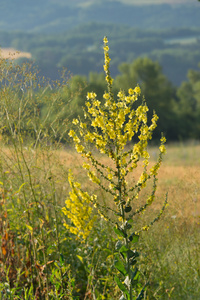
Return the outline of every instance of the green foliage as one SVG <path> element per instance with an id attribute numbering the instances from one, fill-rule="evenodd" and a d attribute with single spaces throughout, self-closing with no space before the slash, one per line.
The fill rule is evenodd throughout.
<path id="1" fill-rule="evenodd" d="M 181 125 L 182 135 L 186 134 L 186 132 L 190 132 L 190 137 L 192 137 L 196 139 L 198 139 L 200 132 L 200 127 L 199 123 L 200 111 L 200 72 L 198 71 L 190 70 L 188 73 L 188 82 L 183 82 L 179 89 L 178 89 L 177 93 L 179 100 L 176 107 L 178 119 L 182 122 Z"/>
<path id="2" fill-rule="evenodd" d="M 175 29 L 149 29 L 149 26 L 142 29 L 125 26 L 121 24 L 108 24 L 100 22 L 89 22 L 82 24 L 72 29 L 68 28 L 67 32 L 50 33 L 46 34 L 39 33 L 11 32 L 0 31 L 1 47 L 13 47 L 18 50 L 23 51 L 27 51 L 32 54 L 32 58 L 40 68 L 41 74 L 54 80 L 59 78 L 58 69 L 64 67 L 71 71 L 75 75 L 87 75 L 91 72 L 101 72 L 101 67 L 103 63 L 100 47 L 99 37 L 106 33 L 110 36 L 112 49 L 112 56 L 113 58 L 111 67 L 112 75 L 114 76 L 118 75 L 118 65 L 123 62 L 130 63 L 136 58 L 147 56 L 155 61 L 158 61 L 162 67 L 165 74 L 173 84 L 178 85 L 186 79 L 186 75 L 189 68 L 195 68 L 200 60 L 199 49 L 199 29 L 194 27 L 186 29 L 185 28 Z"/>

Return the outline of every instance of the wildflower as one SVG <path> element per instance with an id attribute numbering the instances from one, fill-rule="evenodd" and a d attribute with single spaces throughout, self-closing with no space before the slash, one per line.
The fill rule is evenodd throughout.
<path id="1" fill-rule="evenodd" d="M 164 145 L 161 145 L 159 148 L 160 152 L 164 154 L 166 151 L 166 149 Z"/>
<path id="2" fill-rule="evenodd" d="M 74 137 L 75 133 L 74 130 L 70 130 L 69 134 L 67 134 L 71 137 Z"/>
<path id="3" fill-rule="evenodd" d="M 140 95 L 141 91 L 140 87 L 138 85 L 136 88 L 135 86 L 134 92 Z"/>
<path id="4" fill-rule="evenodd" d="M 76 149 L 90 163 L 84 163 L 83 168 L 87 170 L 87 174 L 90 180 L 112 196 L 117 209 L 115 210 L 111 207 L 102 208 L 95 195 L 91 196 L 82 190 L 80 186 L 73 180 L 69 181 L 72 190 L 69 197 L 66 202 L 66 207 L 65 212 L 73 224 L 72 229 L 68 223 L 69 230 L 75 234 L 83 237 L 87 236 L 92 228 L 93 221 L 93 209 L 95 206 L 100 216 L 106 220 L 108 219 L 108 213 L 113 212 L 118 218 L 117 222 L 123 223 L 117 228 L 121 228 L 117 232 L 125 236 L 130 225 L 126 227 L 127 221 L 127 217 L 131 218 L 131 213 L 137 214 L 143 213 L 146 207 L 154 201 L 156 189 L 156 177 L 162 161 L 162 156 L 166 150 L 164 144 L 166 140 L 163 136 L 160 140 L 161 144 L 159 148 L 160 152 L 157 162 L 149 169 L 149 154 L 147 150 L 148 142 L 152 138 L 152 134 L 157 125 L 158 117 L 154 112 L 150 124 L 147 119 L 148 108 L 144 101 L 134 109 L 134 104 L 138 99 L 141 93 L 140 87 L 130 88 L 127 94 L 122 90 L 119 91 L 115 100 L 112 90 L 113 79 L 110 75 L 109 67 L 110 63 L 108 41 L 106 37 L 104 39 L 104 63 L 105 77 L 107 84 L 107 91 L 102 95 L 105 100 L 104 104 L 97 100 L 97 95 L 93 92 L 87 93 L 87 100 L 84 115 L 90 121 L 90 125 L 85 125 L 89 123 L 81 123 L 76 119 L 72 120 L 79 130 L 79 136 L 72 129 L 69 134 L 74 140 Z M 148 180 L 153 178 L 153 190 L 151 195 L 147 197 L 145 207 L 140 207 L 133 212 L 132 202 L 136 202 L 139 198 L 141 190 L 146 187 Z M 128 187 L 127 175 L 137 167 L 141 158 L 144 168 L 139 179 L 132 187 Z M 112 167 L 104 166 L 101 160 L 96 159 L 94 155 L 94 148 L 106 155 L 112 160 Z M 134 144 L 130 150 L 126 148 L 128 141 L 132 141 L 134 137 Z M 91 152 L 87 152 L 85 144 L 92 148 Z M 147 231 L 150 225 L 145 225 L 141 230 Z M 79 137 L 81 134 L 81 142 Z"/>
<path id="5" fill-rule="evenodd" d="M 79 123 L 78 119 L 73 119 L 72 123 L 75 125 L 77 125 Z"/>
<path id="6" fill-rule="evenodd" d="M 78 144 L 77 143 L 75 147 L 78 153 L 83 153 L 84 149 L 84 147 L 82 145 Z"/>
<path id="7" fill-rule="evenodd" d="M 90 165 L 85 163 L 83 163 L 83 168 L 89 170 L 90 169 Z"/>
<path id="8" fill-rule="evenodd" d="M 133 95 L 134 93 L 134 91 L 131 87 L 128 91 L 129 95 Z"/>
<path id="9" fill-rule="evenodd" d="M 145 225 L 142 229 L 144 231 L 148 231 L 149 230 L 149 226 Z"/>
<path id="10" fill-rule="evenodd" d="M 109 51 L 109 47 L 107 45 L 104 47 L 104 51 L 108 52 Z"/>
<path id="11" fill-rule="evenodd" d="M 107 100 L 110 98 L 109 93 L 104 93 L 103 98 Z"/>
<path id="12" fill-rule="evenodd" d="M 106 36 L 105 36 L 103 40 L 104 44 L 108 43 L 108 40 Z"/>
<path id="13" fill-rule="evenodd" d="M 97 95 L 96 94 L 92 92 L 90 94 L 88 91 L 87 97 L 88 101 L 89 99 L 93 99 L 96 98 Z"/>
<path id="14" fill-rule="evenodd" d="M 108 175 L 108 179 L 111 180 L 113 179 L 113 176 L 110 172 Z"/>
<path id="15" fill-rule="evenodd" d="M 80 238 L 86 239 L 90 232 L 96 219 L 96 216 L 92 216 L 92 208 L 89 203 L 97 197 L 94 194 L 91 198 L 87 192 L 82 192 L 80 183 L 75 182 L 72 174 L 70 170 L 68 178 L 70 185 L 72 189 L 72 190 L 69 194 L 69 196 L 65 202 L 65 206 L 62 210 L 65 215 L 72 221 L 72 225 L 66 223 L 64 224 L 67 229 L 72 233 L 76 235 Z"/>

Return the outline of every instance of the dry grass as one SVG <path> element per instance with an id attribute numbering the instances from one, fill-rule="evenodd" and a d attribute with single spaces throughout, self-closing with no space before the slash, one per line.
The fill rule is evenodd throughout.
<path id="1" fill-rule="evenodd" d="M 0 50 L 0 57 L 4 59 L 11 59 L 26 58 L 30 58 L 32 57 L 31 53 L 27 52 L 21 52 L 16 50 L 12 48 L 3 48 L 1 49 Z"/>
<path id="2" fill-rule="evenodd" d="M 200 215 L 200 159 L 199 155 L 200 151 L 200 145 L 171 145 L 167 146 L 167 153 L 159 172 L 158 179 L 159 179 L 157 193 L 157 198 L 153 206 L 156 211 L 160 209 L 164 201 L 166 192 L 168 192 L 168 200 L 169 204 L 166 213 L 169 218 L 179 220 L 180 223 L 184 222 L 189 223 L 198 223 Z M 55 151 L 52 155 L 54 161 L 57 161 L 56 165 L 57 167 L 59 163 L 65 170 L 72 169 L 76 180 L 82 182 L 83 187 L 89 191 L 92 189 L 91 182 L 89 181 L 85 172 L 82 168 L 83 158 L 72 149 L 67 150 L 63 150 Z M 142 172 L 142 162 L 132 175 L 128 179 L 130 184 L 137 180 Z M 151 158 L 150 163 L 150 168 L 153 164 L 157 156 L 158 148 L 149 148 Z M 101 155 L 97 154 L 102 163 L 107 166 L 112 165 L 109 159 Z M 147 195 L 151 188 L 147 186 L 147 191 L 144 191 L 144 195 Z M 4 147 L 4 153 L 6 152 L 9 157 L 9 150 Z M 67 180 L 67 175 L 64 179 Z"/>
<path id="3" fill-rule="evenodd" d="M 167 153 L 164 160 L 158 175 L 159 182 L 157 192 L 157 199 L 154 205 L 154 209 L 156 210 L 160 209 L 164 201 L 166 192 L 168 192 L 168 200 L 169 204 L 166 213 L 169 218 L 175 219 L 179 222 L 194 223 L 198 223 L 200 215 L 200 159 L 199 155 L 200 151 L 200 145 L 188 144 L 190 145 L 171 145 L 167 146 Z M 84 178 L 83 172 L 80 167 L 83 161 L 81 156 L 71 150 L 69 151 L 60 151 L 56 154 L 62 164 L 72 169 L 78 181 L 80 176 Z M 129 183 L 137 180 L 141 173 L 142 169 L 142 164 L 135 171 L 129 179 Z M 150 166 L 154 163 L 158 152 L 156 148 L 150 148 L 149 153 L 150 151 L 151 159 Z M 106 165 L 110 165 L 110 161 L 108 159 L 101 156 L 100 158 L 102 163 Z M 88 182 L 87 177 L 85 181 L 85 188 L 87 188 Z M 88 187 L 90 191 L 92 187 Z M 148 187 L 146 192 L 148 194 Z"/>

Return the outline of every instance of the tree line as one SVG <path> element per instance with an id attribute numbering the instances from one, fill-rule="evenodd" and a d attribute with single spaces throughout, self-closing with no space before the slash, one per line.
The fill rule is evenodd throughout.
<path id="1" fill-rule="evenodd" d="M 102 48 L 102 40 L 104 35 L 108 36 L 111 50 L 111 70 L 114 77 L 119 74 L 118 66 L 123 62 L 129 63 L 141 56 L 147 56 L 153 60 L 159 62 L 163 69 L 164 73 L 172 83 L 178 86 L 184 80 L 186 80 L 187 71 L 191 68 L 195 69 L 200 59 L 199 46 L 200 48 L 200 32 L 199 28 L 187 28 L 155 30 L 153 29 L 139 29 L 117 24 L 111 24 L 92 22 L 89 23 L 80 25 L 66 32 L 61 32 L 56 34 L 45 34 L 18 32 L 10 32 L 0 31 L 0 35 L 1 47 L 12 47 L 20 51 L 31 52 L 34 63 L 40 67 L 41 74 L 54 80 L 59 78 L 59 71 L 62 67 L 66 68 L 75 75 L 78 74 L 88 76 L 90 72 L 101 72 L 103 63 Z"/>
<path id="2" fill-rule="evenodd" d="M 159 139 L 162 132 L 164 133 L 168 140 L 178 140 L 199 139 L 200 135 L 200 70 L 189 70 L 188 75 L 188 79 L 182 83 L 179 87 L 174 86 L 163 73 L 162 69 L 158 62 L 155 62 L 149 58 L 145 57 L 137 59 L 130 64 L 125 62 L 119 66 L 120 74 L 114 78 L 113 88 L 113 92 L 116 98 L 117 93 L 120 89 L 126 91 L 131 86 L 133 87 L 139 84 L 143 95 L 145 95 L 145 100 L 149 109 L 149 119 L 155 110 L 159 117 L 158 126 L 153 137 Z M 76 75 L 71 77 L 68 85 L 63 87 L 61 94 L 62 100 L 68 103 L 66 112 L 64 114 L 67 119 L 71 121 L 78 116 L 84 118 L 82 108 L 85 104 L 87 92 L 92 91 L 96 93 L 99 101 L 103 101 L 103 94 L 106 88 L 105 78 L 104 73 L 96 73 L 92 72 L 87 76 Z M 142 95 L 138 103 L 144 99 Z M 45 110 L 45 106 L 42 108 Z"/>

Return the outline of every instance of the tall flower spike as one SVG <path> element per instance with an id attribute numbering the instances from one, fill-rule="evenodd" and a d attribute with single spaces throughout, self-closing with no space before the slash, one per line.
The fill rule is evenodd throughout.
<path id="1" fill-rule="evenodd" d="M 136 252 L 132 250 L 132 244 L 138 241 L 138 236 L 136 232 L 148 230 L 160 217 L 166 205 L 166 202 L 158 215 L 148 224 L 144 224 L 141 228 L 133 227 L 132 218 L 137 214 L 141 214 L 152 204 L 155 199 L 157 186 L 157 176 L 165 149 L 166 138 L 161 138 L 160 152 L 157 161 L 152 168 L 149 167 L 149 154 L 147 150 L 148 142 L 151 140 L 153 132 L 157 125 L 158 116 L 154 113 L 151 122 L 147 122 L 148 114 L 148 108 L 144 99 L 141 104 L 136 105 L 135 102 L 138 101 L 141 91 L 139 86 L 129 89 L 127 95 L 124 90 L 119 91 L 115 100 L 112 90 L 112 86 L 113 80 L 110 75 L 110 62 L 108 41 L 106 36 L 104 39 L 104 68 L 107 85 L 107 90 L 103 96 L 105 102 L 97 100 L 97 95 L 93 92 L 88 93 L 85 111 L 85 116 L 88 120 L 91 126 L 74 120 L 73 124 L 78 128 L 78 134 L 71 130 L 69 134 L 74 141 L 76 150 L 84 157 L 86 161 L 83 166 L 87 173 L 88 177 L 92 183 L 108 195 L 106 203 L 103 207 L 102 202 L 95 195 L 89 196 L 86 192 L 82 191 L 80 186 L 72 179 L 70 184 L 72 191 L 69 198 L 66 202 L 66 209 L 68 218 L 73 222 L 73 228 L 67 227 L 76 235 L 80 234 L 84 238 L 89 234 L 89 230 L 93 221 L 92 214 L 95 207 L 100 216 L 112 223 L 115 223 L 114 230 L 117 236 L 118 241 L 121 246 L 116 249 L 115 253 L 119 252 L 115 257 L 115 267 L 124 275 L 124 279 L 121 283 L 121 278 L 116 276 L 115 280 L 123 293 L 123 299 L 143 299 L 133 296 L 135 289 L 137 273 L 136 260 Z M 135 179 L 134 185 L 130 185 L 128 177 L 137 167 L 140 160 L 142 160 L 143 171 L 139 177 Z M 140 203 L 140 199 L 141 191 L 147 187 L 152 180 L 153 184 L 152 191 L 147 193 L 147 198 Z M 110 161 L 109 165 L 105 166 L 100 157 L 95 155 L 97 151 L 104 154 Z M 135 143 L 129 149 L 127 145 L 134 137 Z M 84 226 L 84 219 L 88 225 Z"/>

